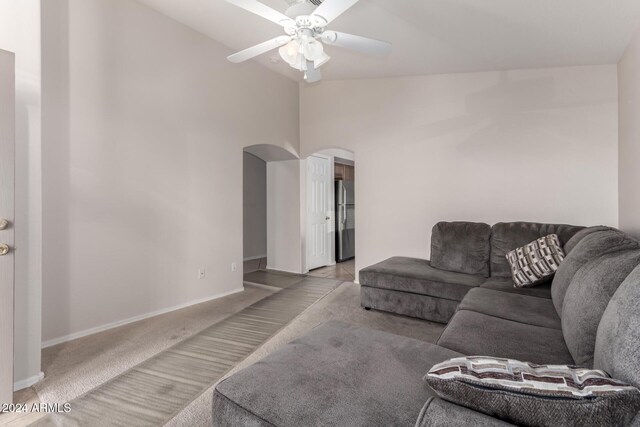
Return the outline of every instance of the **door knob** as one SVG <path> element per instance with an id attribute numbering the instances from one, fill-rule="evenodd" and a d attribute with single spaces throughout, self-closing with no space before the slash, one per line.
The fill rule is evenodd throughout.
<path id="1" fill-rule="evenodd" d="M 8 227 L 9 223 L 6 219 L 0 219 L 0 230 L 4 230 Z"/>
<path id="2" fill-rule="evenodd" d="M 10 250 L 10 248 L 8 245 L 0 243 L 0 256 L 3 256 L 8 254 Z"/>
<path id="3" fill-rule="evenodd" d="M 327 221 L 331 219 L 332 218 L 328 216 L 324 219 L 326 220 L 327 220 Z"/>

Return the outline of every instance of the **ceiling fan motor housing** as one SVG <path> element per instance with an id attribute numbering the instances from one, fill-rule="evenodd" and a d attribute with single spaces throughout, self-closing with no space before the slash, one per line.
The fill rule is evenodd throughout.
<path id="1" fill-rule="evenodd" d="M 297 2 L 293 4 L 286 10 L 285 15 L 293 19 L 299 16 L 307 16 L 312 14 L 316 10 L 317 6 L 306 0 L 301 2 Z"/>
<path id="2" fill-rule="evenodd" d="M 324 26 L 326 25 L 326 21 L 321 17 L 310 15 L 298 15 L 292 23 L 284 28 L 287 35 L 294 36 L 302 36 L 302 35 L 314 37 L 321 35 L 324 30 Z"/>

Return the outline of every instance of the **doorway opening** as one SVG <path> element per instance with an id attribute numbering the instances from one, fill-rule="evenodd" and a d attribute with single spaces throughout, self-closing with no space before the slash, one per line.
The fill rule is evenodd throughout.
<path id="1" fill-rule="evenodd" d="M 299 217 L 299 202 L 298 207 L 286 198 L 297 199 L 293 195 L 299 186 L 294 171 L 301 161 L 295 154 L 281 147 L 268 144 L 248 146 L 243 149 L 243 264 L 245 275 L 252 272 L 269 269 L 288 272 L 301 273 L 300 262 L 295 260 L 295 250 L 300 244 L 293 241 L 294 237 L 288 228 L 291 218 Z"/>
<path id="2" fill-rule="evenodd" d="M 284 148 L 271 145 L 258 145 L 244 148 L 243 170 L 243 232 L 244 276 L 262 271 L 338 279 L 348 281 L 355 281 L 356 229 L 356 174 L 354 153 L 343 149 L 329 149 L 318 152 L 302 160 Z M 244 282 L 252 282 L 246 276 Z"/>
<path id="3" fill-rule="evenodd" d="M 342 149 L 328 149 L 310 155 L 306 161 L 306 264 L 309 276 L 332 278 L 348 281 L 355 281 L 356 231 L 356 181 L 355 156 L 353 152 Z"/>
<path id="4" fill-rule="evenodd" d="M 266 161 L 245 150 L 243 156 L 243 254 L 244 274 L 266 268 L 267 252 L 267 220 L 266 206 L 267 202 L 266 167 Z"/>

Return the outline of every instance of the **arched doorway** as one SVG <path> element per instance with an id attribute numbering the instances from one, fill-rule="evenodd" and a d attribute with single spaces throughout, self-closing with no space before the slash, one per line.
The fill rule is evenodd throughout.
<path id="1" fill-rule="evenodd" d="M 245 273 L 260 270 L 267 270 L 355 281 L 355 156 L 353 152 L 339 148 L 322 150 L 302 160 L 293 153 L 275 145 L 255 145 L 244 149 L 243 197 L 244 203 L 243 217 Z"/>

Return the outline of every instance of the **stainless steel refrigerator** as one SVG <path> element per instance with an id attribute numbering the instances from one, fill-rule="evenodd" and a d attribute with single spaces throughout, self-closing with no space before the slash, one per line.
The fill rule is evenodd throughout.
<path id="1" fill-rule="evenodd" d="M 336 261 L 339 262 L 345 261 L 355 257 L 355 205 L 354 182 L 340 180 L 335 182 L 336 214 Z"/>

